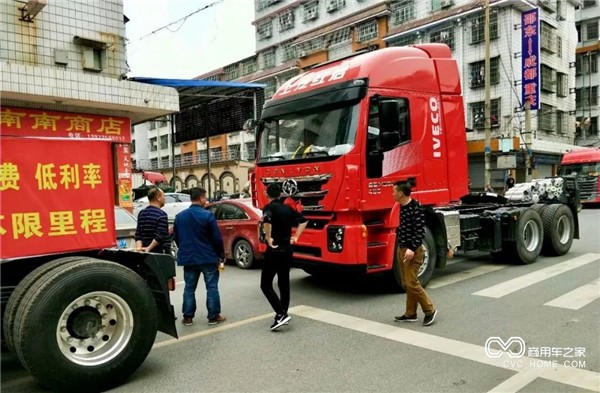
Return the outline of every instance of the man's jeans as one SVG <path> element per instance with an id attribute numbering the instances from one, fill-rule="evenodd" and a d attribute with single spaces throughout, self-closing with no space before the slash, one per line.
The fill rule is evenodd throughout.
<path id="1" fill-rule="evenodd" d="M 211 265 L 184 266 L 184 273 L 185 287 L 183 297 L 183 303 L 182 310 L 184 317 L 194 318 L 196 309 L 196 300 L 195 293 L 200 276 L 200 274 L 203 274 L 207 292 L 206 305 L 208 312 L 207 318 L 212 319 L 218 316 L 221 312 L 220 297 L 218 288 L 219 274 L 216 263 Z"/>
<path id="2" fill-rule="evenodd" d="M 418 278 L 418 271 L 424 260 L 424 249 L 421 245 L 416 251 L 413 258 L 409 261 L 404 261 L 404 255 L 407 249 L 405 248 L 398 248 L 397 253 L 398 260 L 401 264 L 402 269 L 401 272 L 402 285 L 406 291 L 406 307 L 405 316 L 412 316 L 417 314 L 417 303 L 420 304 L 423 311 L 426 315 L 429 315 L 435 311 L 435 307 L 425 291 L 422 287 Z"/>

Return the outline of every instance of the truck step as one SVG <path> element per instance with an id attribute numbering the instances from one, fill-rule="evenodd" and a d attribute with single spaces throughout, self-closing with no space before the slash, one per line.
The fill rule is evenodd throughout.
<path id="1" fill-rule="evenodd" d="M 369 221 L 365 221 L 362 223 L 368 227 L 371 226 L 380 226 L 384 225 L 384 221 L 382 220 L 373 220 Z"/>
<path id="2" fill-rule="evenodd" d="M 371 270 L 380 269 L 387 267 L 384 265 L 367 265 L 367 270 Z"/>
<path id="3" fill-rule="evenodd" d="M 381 242 L 368 242 L 367 245 L 368 248 L 382 247 L 386 247 L 387 245 L 387 243 Z"/>

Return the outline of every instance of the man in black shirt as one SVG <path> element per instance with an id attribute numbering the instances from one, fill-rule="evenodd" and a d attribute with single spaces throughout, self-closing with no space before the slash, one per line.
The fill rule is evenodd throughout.
<path id="1" fill-rule="evenodd" d="M 265 255 L 264 265 L 262 270 L 260 287 L 276 314 L 274 322 L 269 329 L 274 330 L 288 323 L 291 319 L 287 313 L 290 301 L 290 280 L 289 276 L 293 252 L 291 245 L 295 243 L 307 225 L 307 221 L 300 212 L 285 204 L 280 200 L 281 190 L 279 184 L 271 183 L 267 188 L 267 195 L 270 201 L 263 209 L 263 218 L 265 237 L 268 246 Z M 278 284 L 281 300 L 273 290 L 273 280 L 276 274 L 278 278 Z M 291 233 L 294 225 L 298 225 L 293 237 Z"/>
<path id="2" fill-rule="evenodd" d="M 398 244 L 397 251 L 398 262 L 401 266 L 401 274 L 402 284 L 406 291 L 406 310 L 403 315 L 394 317 L 395 322 L 417 322 L 417 304 L 420 304 L 425 316 L 423 326 L 429 326 L 434 322 L 437 312 L 435 307 L 425 291 L 422 287 L 418 278 L 418 271 L 424 260 L 424 248 L 422 244 L 425 234 L 425 218 L 421 205 L 410 197 L 412 189 L 408 183 L 399 181 L 394 184 L 393 191 L 394 200 L 400 203 L 400 224 L 397 231 Z"/>
<path id="3" fill-rule="evenodd" d="M 148 191 L 148 195 L 149 205 L 140 212 L 137 219 L 137 226 L 135 236 L 137 251 L 142 251 L 158 253 L 170 253 L 170 237 L 168 231 L 168 214 L 161 209 L 165 203 L 165 197 L 164 192 L 155 186 Z"/>

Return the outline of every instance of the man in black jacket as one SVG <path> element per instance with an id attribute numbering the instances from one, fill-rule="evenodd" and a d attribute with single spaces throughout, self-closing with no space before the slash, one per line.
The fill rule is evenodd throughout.
<path id="1" fill-rule="evenodd" d="M 397 230 L 397 257 L 401 267 L 401 274 L 402 284 L 406 291 L 406 310 L 404 315 L 394 317 L 395 322 L 417 322 L 417 303 L 420 304 L 425 316 L 423 326 L 429 326 L 434 322 L 437 312 L 436 308 L 421 285 L 418 276 L 418 271 L 424 260 L 424 248 L 422 244 L 425 234 L 425 218 L 421 205 L 410 197 L 412 189 L 408 183 L 399 181 L 394 184 L 393 191 L 394 200 L 400 203 L 400 224 Z"/>
<path id="2" fill-rule="evenodd" d="M 267 195 L 270 201 L 263 209 L 263 218 L 265 237 L 268 246 L 265 255 L 264 265 L 262 270 L 260 287 L 276 314 L 275 320 L 269 329 L 276 330 L 291 320 L 287 313 L 290 301 L 290 280 L 289 276 L 293 252 L 291 245 L 295 243 L 307 225 L 307 221 L 301 213 L 280 200 L 281 190 L 280 184 L 272 183 L 267 187 Z M 273 280 L 276 274 L 278 278 L 278 285 L 281 298 L 278 297 L 273 288 Z M 294 225 L 298 225 L 293 237 L 291 232 Z"/>

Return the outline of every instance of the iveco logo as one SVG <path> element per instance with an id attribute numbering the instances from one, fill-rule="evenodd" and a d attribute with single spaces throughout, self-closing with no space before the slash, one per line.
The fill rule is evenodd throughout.
<path id="1" fill-rule="evenodd" d="M 296 181 L 292 179 L 288 179 L 283 182 L 282 187 L 282 191 L 286 194 L 290 196 L 295 195 L 298 191 L 298 185 Z"/>

